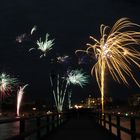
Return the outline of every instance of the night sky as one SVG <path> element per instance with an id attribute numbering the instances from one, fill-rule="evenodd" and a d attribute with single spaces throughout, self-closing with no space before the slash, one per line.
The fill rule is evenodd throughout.
<path id="1" fill-rule="evenodd" d="M 28 83 L 29 85 L 24 96 L 25 100 L 34 100 L 38 98 L 42 98 L 47 100 L 49 103 L 52 97 L 50 87 L 49 76 L 50 72 L 58 70 L 66 70 L 67 67 L 74 68 L 83 68 L 90 76 L 90 72 L 91 66 L 95 63 L 94 59 L 92 63 L 90 59 L 88 63 L 82 65 L 78 65 L 78 57 L 74 54 L 75 50 L 80 49 L 85 49 L 86 45 L 89 41 L 89 36 L 92 35 L 98 38 L 99 36 L 99 30 L 100 24 L 103 24 L 111 26 L 119 19 L 123 17 L 128 17 L 134 22 L 140 24 L 140 4 L 139 0 L 71 0 L 1 0 L 0 7 L 0 72 L 6 72 L 18 78 L 20 82 L 24 84 Z M 134 93 L 140 93 L 140 91 L 130 80 L 130 87 L 123 86 L 116 83 L 108 76 L 107 81 L 107 94 L 116 97 L 124 98 L 129 96 Z M 94 97 L 96 97 L 100 94 L 94 77 L 90 77 L 90 82 L 86 87 L 82 89 L 76 86 L 71 87 L 73 92 L 72 97 L 73 102 L 78 102 L 82 100 L 90 94 Z M 28 52 L 29 48 L 33 47 L 35 45 L 35 41 L 40 37 L 44 39 L 46 33 L 49 33 L 51 39 L 55 38 L 55 44 L 53 50 L 51 50 L 45 58 L 39 59 L 40 53 L 41 52 L 37 51 Z M 54 58 L 60 55 L 69 55 L 71 59 L 68 65 L 60 65 L 53 63 L 51 63 Z M 16 43 L 16 37 L 24 33 L 29 34 L 31 29 L 35 25 L 37 26 L 37 30 L 33 36 L 27 38 L 27 40 L 22 43 Z M 139 74 L 139 71 L 136 71 L 134 67 L 137 78 Z"/>

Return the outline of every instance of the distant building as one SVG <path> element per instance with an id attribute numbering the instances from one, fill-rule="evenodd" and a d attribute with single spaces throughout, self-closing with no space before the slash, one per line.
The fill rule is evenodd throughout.
<path id="1" fill-rule="evenodd" d="M 101 105 L 101 99 L 99 98 L 92 98 L 90 94 L 89 96 L 86 100 L 85 98 L 85 108 L 99 108 L 97 107 Z"/>
<path id="2" fill-rule="evenodd" d="M 85 99 L 85 100 L 78 104 L 76 104 L 72 107 L 77 108 L 79 107 L 80 108 L 90 108 L 97 109 L 101 108 L 101 98 L 100 97 L 96 98 L 91 97 L 91 95 L 89 95 L 88 98 Z M 104 101 L 105 105 L 109 105 L 107 104 L 112 103 L 112 98 L 110 97 L 106 97 L 105 99 L 105 103 Z"/>
<path id="3" fill-rule="evenodd" d="M 90 94 L 89 96 L 86 100 L 86 107 L 89 108 L 99 108 L 97 107 L 101 106 L 101 98 L 100 97 L 96 98 L 92 98 Z M 112 97 L 105 97 L 104 100 L 105 105 L 111 104 L 113 102 Z"/>
<path id="4" fill-rule="evenodd" d="M 130 106 L 137 107 L 135 106 L 140 106 L 140 94 L 133 94 L 135 95 L 131 95 L 128 100 Z"/>

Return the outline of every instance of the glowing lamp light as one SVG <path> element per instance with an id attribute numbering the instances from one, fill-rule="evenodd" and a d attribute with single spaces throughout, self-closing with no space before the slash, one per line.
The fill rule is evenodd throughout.
<path id="1" fill-rule="evenodd" d="M 36 111 L 36 108 L 34 107 L 31 109 L 34 111 Z"/>
<path id="2" fill-rule="evenodd" d="M 125 113 L 125 116 L 129 116 L 129 114 L 127 113 Z"/>

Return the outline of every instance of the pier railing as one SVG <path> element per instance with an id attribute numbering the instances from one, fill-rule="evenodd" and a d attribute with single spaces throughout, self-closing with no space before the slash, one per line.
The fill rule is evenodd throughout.
<path id="1" fill-rule="evenodd" d="M 11 137 L 9 133 L 9 137 L 5 139 L 8 140 L 32 140 L 30 139 L 36 140 L 41 139 L 52 133 L 52 132 L 58 128 L 68 120 L 69 118 L 74 117 L 79 118 L 80 115 L 83 115 L 89 113 L 89 114 L 91 117 L 93 119 L 100 125 L 106 129 L 111 133 L 115 134 L 118 138 L 123 140 L 122 135 L 124 133 L 125 133 L 129 136 L 129 140 L 136 140 L 140 140 L 140 132 L 137 131 L 138 124 L 136 124 L 136 123 L 138 119 L 140 124 L 140 118 L 137 117 L 133 115 L 127 115 L 127 116 L 119 114 L 104 113 L 104 114 L 96 112 L 92 112 L 92 110 L 87 110 L 81 111 L 76 110 L 74 111 L 70 111 L 63 113 L 56 113 L 48 114 L 40 116 L 27 117 L 23 117 L 19 118 L 2 120 L 0 121 L 0 125 L 2 124 L 15 123 L 17 124 L 18 122 L 18 127 L 16 127 L 16 132 L 18 128 L 18 132 L 16 135 L 12 136 Z M 125 136 L 125 140 L 128 140 Z M 127 122 L 127 126 L 125 126 L 126 124 Z"/>
<path id="2" fill-rule="evenodd" d="M 92 113 L 94 114 L 93 116 L 97 122 L 98 123 L 112 133 L 114 133 L 118 138 L 122 139 L 121 134 L 123 132 L 129 135 L 131 140 L 140 140 L 140 132 L 137 132 L 136 129 L 137 125 L 136 124 L 136 119 L 139 120 L 140 120 L 140 118 L 133 115 L 129 115 L 127 116 L 119 114 L 103 113 L 105 114 L 99 113 Z M 127 121 L 129 125 L 129 129 L 128 126 L 124 126 L 125 124 L 124 125 L 120 124 L 124 121 Z M 115 133 L 114 131 L 115 129 Z"/>
<path id="3" fill-rule="evenodd" d="M 8 119 L 2 120 L 1 119 L 0 124 L 4 124 L 17 122 L 19 123 L 18 132 L 19 132 L 18 134 L 8 138 L 5 139 L 8 140 L 25 140 L 32 139 L 36 140 L 43 138 L 43 137 L 48 135 L 64 123 L 65 123 L 68 118 L 68 113 L 53 113 L 51 114 L 44 115 L 40 116 L 26 117 L 17 118 L 13 119 Z M 33 124 L 28 124 L 29 122 L 33 122 Z"/>

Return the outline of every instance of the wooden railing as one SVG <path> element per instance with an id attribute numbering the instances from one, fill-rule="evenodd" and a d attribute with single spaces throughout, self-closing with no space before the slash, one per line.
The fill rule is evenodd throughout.
<path id="1" fill-rule="evenodd" d="M 121 132 L 124 132 L 130 135 L 131 138 L 129 139 L 134 140 L 140 139 L 140 131 L 139 134 L 136 130 L 136 119 L 139 119 L 140 121 L 140 118 L 133 115 L 127 116 L 122 115 L 118 114 L 114 115 L 115 114 L 111 114 L 103 113 L 105 114 L 97 113 L 94 112 L 93 115 L 94 113 L 93 117 L 94 115 L 95 119 L 97 122 L 98 123 L 112 133 L 115 133 L 112 130 L 113 126 L 116 130 L 115 136 L 116 134 L 117 136 L 117 137 L 121 139 Z M 128 122 L 129 120 L 130 128 L 128 128 L 121 126 L 121 120 L 124 120 L 122 119 L 127 119 Z"/>
<path id="2" fill-rule="evenodd" d="M 27 140 L 31 139 L 36 140 L 41 139 L 44 137 L 45 137 L 55 130 L 70 118 L 75 116 L 77 117 L 81 114 L 89 113 L 89 114 L 98 124 L 107 129 L 110 133 L 114 133 L 120 140 L 121 138 L 122 132 L 124 132 L 131 136 L 130 140 L 139 140 L 140 138 L 140 133 L 137 132 L 136 127 L 136 119 L 140 119 L 140 118 L 131 115 L 131 116 L 124 117 L 124 116 L 117 114 L 106 114 L 108 113 L 103 114 L 95 112 L 91 112 L 91 110 L 82 112 L 73 111 L 59 114 L 60 113 L 54 113 L 47 115 L 38 116 L 30 117 L 25 117 L 13 119 L 9 119 L 3 120 L 0 121 L 0 125 L 3 124 L 5 124 L 17 122 L 19 123 L 19 128 L 18 126 L 19 132 L 17 135 L 7 138 L 6 140 Z M 130 126 L 128 127 L 122 126 L 121 123 L 123 119 L 127 119 L 127 121 L 129 121 Z M 32 122 L 33 120 L 34 126 L 30 125 L 27 126 L 28 122 Z M 113 132 L 114 130 L 115 127 L 115 133 Z M 31 128 L 26 128 L 29 127 Z M 43 135 L 42 133 L 43 131 Z"/>
<path id="3" fill-rule="evenodd" d="M 18 128 L 19 134 L 16 135 L 6 139 L 7 140 L 26 140 L 27 137 L 27 140 L 30 136 L 30 139 L 40 139 L 54 131 L 54 130 L 63 124 L 67 120 L 69 116 L 68 115 L 70 114 L 66 113 L 51 113 L 53 114 L 38 116 L 30 117 L 26 117 L 11 119 L 2 120 L 0 121 L 0 125 L 3 124 L 18 122 L 19 122 L 19 126 Z M 31 127 L 27 129 L 26 124 L 28 122 L 29 122 L 32 121 L 34 122 L 34 126 L 33 128 L 30 124 L 28 127 Z M 45 130 L 44 135 L 41 134 L 43 130 L 44 132 Z M 35 138 L 31 138 L 33 134 L 34 136 L 35 134 Z"/>

